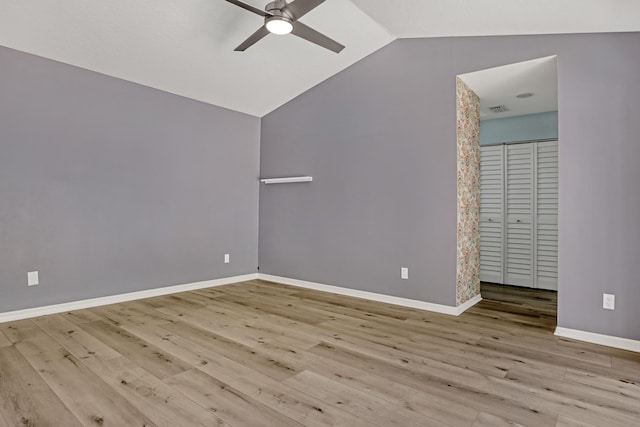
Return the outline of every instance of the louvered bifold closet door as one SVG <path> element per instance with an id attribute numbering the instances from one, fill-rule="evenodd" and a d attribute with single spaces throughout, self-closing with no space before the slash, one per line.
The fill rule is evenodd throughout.
<path id="1" fill-rule="evenodd" d="M 558 141 L 553 141 L 537 143 L 536 145 L 537 197 L 536 215 L 537 219 L 536 228 L 536 280 L 538 288 L 553 290 L 557 290 L 558 274 L 557 264 L 558 248 Z"/>
<path id="2" fill-rule="evenodd" d="M 534 177 L 533 144 L 507 144 L 505 154 L 506 160 L 505 171 L 506 243 L 505 248 L 506 254 L 504 283 L 517 286 L 534 287 L 533 239 Z"/>
<path id="3" fill-rule="evenodd" d="M 486 282 L 503 283 L 503 199 L 504 183 L 503 170 L 504 166 L 503 159 L 503 145 L 498 146 L 481 146 L 480 182 L 481 198 L 480 221 L 480 280 Z"/>

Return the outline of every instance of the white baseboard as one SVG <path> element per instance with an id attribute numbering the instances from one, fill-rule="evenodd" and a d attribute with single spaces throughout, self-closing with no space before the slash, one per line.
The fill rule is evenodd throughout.
<path id="1" fill-rule="evenodd" d="M 116 295 L 95 298 L 59 304 L 0 313 L 0 323 L 37 317 L 47 315 L 124 302 L 159 296 L 194 290 L 213 287 L 240 282 L 257 279 L 257 273 L 211 280 L 179 285 L 158 288 Z"/>
<path id="2" fill-rule="evenodd" d="M 600 345 L 607 346 L 630 351 L 640 352 L 640 341 L 618 337 L 594 333 L 559 327 L 557 327 L 554 334 L 558 336 L 578 340 Z"/>
<path id="3" fill-rule="evenodd" d="M 194 290 L 219 286 L 258 279 L 300 287 L 387 303 L 450 315 L 458 316 L 482 300 L 480 295 L 457 307 L 438 304 L 340 287 L 258 273 L 244 275 L 179 285 L 158 288 L 90 299 L 0 313 L 0 323 L 26 319 L 47 315 L 119 303 Z"/>
<path id="4" fill-rule="evenodd" d="M 455 315 L 459 315 L 463 313 L 474 306 L 481 301 L 482 301 L 482 298 L 480 294 L 479 294 L 462 304 L 456 307 L 456 309 L 459 313 Z"/>
<path id="5" fill-rule="evenodd" d="M 460 306 L 456 307 L 438 304 L 370 292 L 323 284 L 259 273 L 258 279 L 309 289 L 376 301 L 407 307 L 456 316 L 458 316 L 482 300 L 481 296 L 478 295 Z"/>

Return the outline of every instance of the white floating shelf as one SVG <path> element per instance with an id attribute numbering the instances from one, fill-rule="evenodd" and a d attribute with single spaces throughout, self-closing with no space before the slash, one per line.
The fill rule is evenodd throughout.
<path id="1" fill-rule="evenodd" d="M 290 177 L 274 178 L 270 178 L 260 179 L 261 182 L 265 184 L 276 184 L 289 183 L 306 182 L 310 182 L 314 179 L 310 176 L 300 176 L 298 177 Z"/>

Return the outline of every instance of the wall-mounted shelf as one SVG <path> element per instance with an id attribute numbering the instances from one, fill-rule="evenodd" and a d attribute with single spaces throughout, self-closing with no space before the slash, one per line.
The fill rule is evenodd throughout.
<path id="1" fill-rule="evenodd" d="M 293 183 L 306 182 L 310 182 L 314 179 L 310 176 L 299 176 L 297 177 L 292 177 L 272 178 L 268 178 L 260 179 L 261 182 L 265 184 L 272 184 Z"/>

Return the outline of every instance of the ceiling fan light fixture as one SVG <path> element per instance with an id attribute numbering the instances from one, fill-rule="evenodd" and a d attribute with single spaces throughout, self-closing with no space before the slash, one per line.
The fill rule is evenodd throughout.
<path id="1" fill-rule="evenodd" d="M 265 25 L 268 31 L 273 34 L 280 35 L 285 35 L 291 33 L 293 29 L 293 25 L 291 21 L 288 17 L 282 16 L 273 16 L 266 19 Z"/>
<path id="2" fill-rule="evenodd" d="M 274 0 L 267 4 L 264 11 L 238 0 L 225 0 L 228 2 L 264 18 L 264 24 L 248 38 L 233 50 L 243 52 L 270 34 L 284 35 L 290 33 L 300 38 L 336 53 L 339 53 L 346 47 L 299 21 L 298 19 L 317 7 L 326 0 L 298 0 L 292 1 L 290 5 L 286 0 Z"/>

